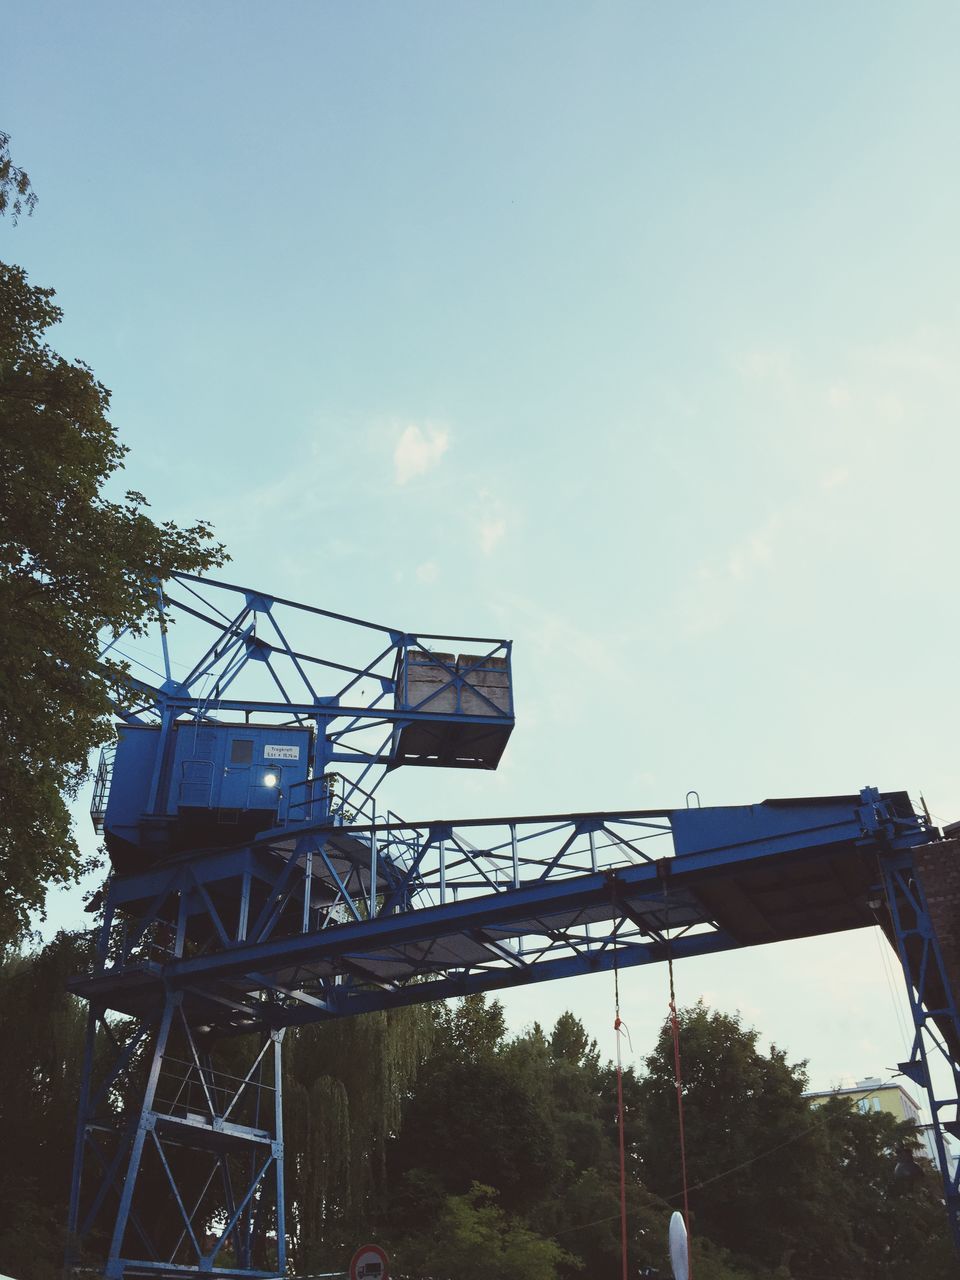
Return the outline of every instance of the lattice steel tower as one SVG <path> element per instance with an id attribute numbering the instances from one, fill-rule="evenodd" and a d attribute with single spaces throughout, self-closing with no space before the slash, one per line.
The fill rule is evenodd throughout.
<path id="1" fill-rule="evenodd" d="M 949 847 L 902 792 L 780 801 L 730 808 L 632 811 L 489 820 L 404 822 L 380 802 L 380 782 L 399 765 L 495 769 L 514 726 L 510 642 L 407 633 L 222 583 L 180 575 L 159 596 L 157 638 L 163 672 L 144 666 L 140 637 L 116 637 L 106 655 L 126 665 L 115 679 L 119 740 L 100 760 L 92 810 L 112 860 L 94 969 L 71 986 L 91 1004 L 70 1208 L 70 1267 L 101 1269 L 108 1279 L 193 1274 L 278 1278 L 286 1272 L 281 1053 L 284 1028 L 404 1004 L 873 924 L 879 917 L 903 962 L 917 1031 L 913 1051 L 901 1069 L 928 1091 L 942 1155 L 942 1130 L 958 1132 L 960 1023 L 947 969 L 915 866 L 916 850 Z M 170 656 L 170 634 L 201 658 L 181 669 Z M 956 1177 L 945 1176 L 945 1194 L 955 1231 L 960 1197 Z M 374 656 L 359 666 L 355 655 L 365 639 Z"/>

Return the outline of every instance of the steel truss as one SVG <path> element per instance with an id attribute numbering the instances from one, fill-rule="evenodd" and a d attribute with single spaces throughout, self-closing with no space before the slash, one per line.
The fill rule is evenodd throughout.
<path id="1" fill-rule="evenodd" d="M 898 1065 L 901 1073 L 925 1092 L 933 1120 L 933 1133 L 944 1186 L 945 1202 L 958 1251 L 960 1247 L 960 1162 L 951 1173 L 943 1133 L 960 1140 L 960 1007 L 951 984 L 940 943 L 930 915 L 925 889 L 909 851 L 883 853 L 880 862 L 889 920 L 888 934 L 892 936 L 903 970 L 914 1024 L 914 1037 L 909 1058 Z"/>
<path id="2" fill-rule="evenodd" d="M 404 764 L 495 769 L 515 723 L 510 680 L 512 648 L 510 640 L 410 632 L 221 582 L 180 573 L 158 590 L 155 622 L 142 634 L 125 632 L 112 639 L 101 654 L 101 672 L 111 688 L 118 717 L 129 725 L 158 726 L 166 739 L 178 721 L 212 724 L 235 722 L 301 725 L 316 729 L 312 781 L 289 799 L 289 817 L 303 820 L 328 818 L 331 812 L 377 818 L 375 794 L 386 773 Z M 177 669 L 170 640 L 174 633 L 202 657 Z M 100 809 L 112 759 L 108 750 L 101 765 Z M 373 650 L 369 659 L 358 666 L 353 655 L 367 645 Z M 150 792 L 156 802 L 162 750 Z M 437 645 L 469 650 L 468 654 L 436 652 Z M 306 650 L 320 642 L 326 647 L 324 657 Z M 492 676 L 491 668 L 502 669 L 502 684 Z M 415 679 L 427 669 L 429 680 Z M 160 650 L 156 659 L 146 646 Z"/>
<path id="3" fill-rule="evenodd" d="M 70 1208 L 70 1266 L 84 1268 L 99 1261 L 108 1280 L 129 1276 L 167 1276 L 204 1273 L 256 1277 L 283 1275 L 285 1266 L 282 1134 L 281 1031 L 263 1031 L 236 1041 L 228 1072 L 214 1062 L 211 1042 L 189 1017 L 182 992 L 170 992 L 153 1014 L 120 1024 L 103 1006 L 91 1005 Z"/>
<path id="4" fill-rule="evenodd" d="M 250 1093 L 271 1044 L 275 1055 L 271 1087 L 279 1084 L 279 1043 L 284 1027 L 441 998 L 699 954 L 872 924 L 879 871 L 909 863 L 909 850 L 937 834 L 913 814 L 905 795 L 867 790 L 857 796 L 771 802 L 753 806 L 341 827 L 328 823 L 286 837 L 274 833 L 240 847 L 166 860 L 146 871 L 111 878 L 97 973 L 74 984 L 95 1010 L 90 1023 L 115 1038 L 107 1010 L 131 1020 L 97 1091 L 84 1083 L 71 1226 L 82 1245 L 98 1215 L 114 1216 L 107 1275 L 176 1274 L 183 1268 L 229 1275 L 282 1275 L 282 1149 L 279 1087 L 268 1126 L 259 1092 L 256 1123 L 242 1119 L 209 1054 L 210 1046 L 255 1038 L 248 1070 L 233 1073 Z M 188 1201 L 172 1163 L 161 1164 L 180 1219 L 159 1250 L 137 1208 L 136 1191 L 147 1156 L 162 1156 L 167 1138 L 206 1156 L 212 1180 Z M 105 1151 L 99 1109 L 116 1101 L 119 1080 L 138 1066 L 147 1079 L 140 1097 L 113 1121 L 114 1149 Z M 215 1204 L 208 1198 L 227 1153 L 263 1152 L 246 1160 L 247 1179 Z M 899 931 L 919 928 L 902 908 L 903 886 L 892 897 Z M 203 1242 L 192 1223 L 216 1222 L 212 1240 Z M 147 1239 L 156 1256 L 131 1256 L 131 1245 Z M 85 1190 L 90 1152 L 102 1174 Z M 269 1175 L 277 1192 L 267 1207 L 263 1187 Z M 261 1264 L 267 1246 L 275 1250 L 274 1271 Z M 923 1016 L 944 1017 L 942 999 Z"/>
<path id="5" fill-rule="evenodd" d="M 78 1268 L 103 1267 L 108 1280 L 193 1274 L 278 1278 L 286 1270 L 280 1049 L 285 1028 L 437 999 L 873 925 L 884 887 L 890 904 L 888 926 L 907 975 L 918 1036 L 904 1072 L 927 1087 L 936 1124 L 955 1127 L 960 1025 L 922 895 L 909 873 L 911 849 L 938 837 L 901 792 L 776 801 L 731 808 L 642 810 L 519 818 L 403 822 L 378 802 L 378 785 L 401 763 L 495 768 L 513 725 L 509 642 L 408 633 L 234 586 L 180 575 L 157 596 L 161 672 L 144 663 L 140 635 L 119 637 L 108 646 L 103 673 L 115 686 L 118 715 L 129 725 L 159 728 L 159 742 L 145 819 L 160 817 L 164 774 L 178 727 L 261 723 L 312 728 L 311 770 L 277 809 L 274 826 L 229 847 L 136 849 L 108 883 L 95 972 L 71 984 L 91 1004 L 70 1207 L 71 1262 Z M 109 798 L 113 761 L 108 753 L 98 776 L 93 810 L 111 842 Z M 927 1061 L 941 1051 L 952 1073 L 952 1091 L 934 1091 Z M 168 639 L 183 635 L 201 659 L 176 670 Z M 351 659 L 359 635 L 373 638 L 373 657 L 359 666 Z M 331 633 L 322 658 L 310 655 L 316 627 Z M 956 1180 L 945 1191 L 956 1231 Z M 462 652 L 436 654 L 437 642 Z"/>

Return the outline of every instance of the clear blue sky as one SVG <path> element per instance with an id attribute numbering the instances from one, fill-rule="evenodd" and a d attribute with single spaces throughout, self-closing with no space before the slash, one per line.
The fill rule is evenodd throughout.
<path id="1" fill-rule="evenodd" d="M 83 357 L 113 391 L 113 420 L 131 450 L 125 481 L 148 494 L 159 518 L 210 517 L 235 558 L 229 576 L 282 594 L 419 629 L 513 636 L 519 724 L 498 775 L 396 777 L 395 807 L 416 817 L 682 804 L 689 787 L 714 804 L 879 787 L 921 790 L 943 820 L 959 818 L 956 679 L 960 346 L 957 249 L 960 8 L 954 3 L 531 3 L 34 3 L 6 6 L 0 120 L 41 199 L 34 218 L 0 226 L 0 253 L 55 289 L 67 315 L 54 340 L 64 355 Z M 736 1010 L 811 1066 L 816 1087 L 883 1071 L 905 1053 L 875 938 L 863 934 L 686 964 L 678 995 Z M 601 978 L 542 988 L 509 1004 L 514 1025 L 572 1007 L 612 1053 L 610 990 Z M 625 1009 L 638 1053 L 649 1047 L 666 1002 L 664 974 L 631 975 Z M 76 919 L 72 901 L 57 901 L 55 919 Z"/>

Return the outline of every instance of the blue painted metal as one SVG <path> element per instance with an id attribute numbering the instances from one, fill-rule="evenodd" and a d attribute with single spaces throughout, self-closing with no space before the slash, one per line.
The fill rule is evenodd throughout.
<path id="1" fill-rule="evenodd" d="M 898 1066 L 903 1075 L 925 1091 L 934 1125 L 933 1130 L 938 1160 L 943 1176 L 945 1202 L 956 1246 L 960 1252 L 960 1164 L 951 1174 L 944 1141 L 944 1132 L 960 1137 L 960 1009 L 931 917 L 923 883 L 909 851 L 885 851 L 880 860 L 889 923 L 888 934 L 892 935 L 904 973 L 914 1026 L 914 1037 L 909 1058 Z"/>
<path id="2" fill-rule="evenodd" d="M 215 843 L 233 845 L 257 831 L 328 818 L 336 777 L 342 788 L 339 801 L 344 812 L 373 814 L 368 804 L 387 771 L 405 765 L 495 768 L 514 726 L 511 680 L 511 647 L 509 641 L 467 637 L 455 640 L 470 653 L 435 653 L 430 646 L 455 638 L 411 633 L 192 575 L 178 575 L 158 597 L 157 640 L 162 650 L 163 678 L 130 642 L 108 644 L 102 670 L 115 689 L 117 709 L 122 721 L 111 780 L 105 760 L 94 805 L 114 863 L 128 869 L 142 860 Z M 293 645 L 306 620 L 312 631 L 324 624 L 326 644 L 345 646 L 351 659 L 359 638 L 377 635 L 373 656 L 364 665 L 317 656 Z M 201 649 L 201 658 L 175 678 L 170 623 Z M 247 762 L 231 759 L 235 742 L 253 742 L 253 757 Z M 276 787 L 259 786 L 270 765 L 280 766 Z M 291 753 L 286 760 L 276 753 L 285 745 Z M 296 758 L 292 753 L 299 734 L 303 734 Z"/>
<path id="3" fill-rule="evenodd" d="M 237 588 L 183 577 L 163 596 L 163 606 L 216 633 L 200 661 L 180 677 L 167 650 L 161 688 L 134 672 L 124 677 L 124 721 L 104 824 L 114 860 L 94 973 L 71 984 L 92 1005 L 69 1223 L 77 1265 L 106 1233 L 105 1274 L 113 1280 L 140 1275 L 280 1276 L 285 1268 L 280 1052 L 285 1027 L 447 997 L 872 925 L 879 864 L 892 902 L 892 928 L 916 990 L 918 1035 L 946 1015 L 925 990 L 929 959 L 912 972 L 921 928 L 908 881 L 896 878 L 914 848 L 938 834 L 902 794 L 877 791 L 722 808 L 670 809 L 407 823 L 377 807 L 378 788 L 388 770 L 405 763 L 494 767 L 513 724 L 509 642 L 463 641 L 480 651 L 467 658 L 428 649 L 451 638 L 413 635 Z M 229 770 L 236 741 L 252 743 L 247 769 L 266 767 L 265 746 L 309 745 L 309 768 L 288 781 L 265 829 Z M 364 666 L 309 656 L 299 630 L 304 619 L 378 634 L 376 657 Z M 204 733 L 210 766 L 207 790 L 183 807 L 177 775 Z M 229 1082 L 214 1049 L 226 1043 L 243 1066 Z M 226 812 L 238 810 L 255 818 L 214 838 Z M 336 690 L 318 696 L 317 685 L 333 674 Z M 927 1070 L 922 1044 L 910 1069 Z M 166 1211 L 150 1200 L 163 1188 Z M 931 1095 L 938 1120 L 947 1105 Z"/>
<path id="4" fill-rule="evenodd" d="M 190 993 L 170 992 L 159 1009 L 127 1026 L 111 1024 L 102 1007 L 92 1010 L 91 1028 L 99 1031 L 100 1053 L 87 1056 L 70 1212 L 71 1266 L 79 1268 L 99 1263 L 108 1280 L 149 1272 L 162 1274 L 283 1275 L 285 1268 L 284 1222 L 280 1050 L 283 1030 L 266 1031 L 236 1042 L 250 1063 L 241 1073 L 226 1074 L 214 1066 L 204 1040 L 186 1012 Z M 117 1094 L 134 1093 L 143 1068 L 147 1069 L 139 1103 L 130 1096 L 127 1115 L 116 1111 Z M 174 1207 L 174 1216 L 157 1213 L 158 1203 Z"/>

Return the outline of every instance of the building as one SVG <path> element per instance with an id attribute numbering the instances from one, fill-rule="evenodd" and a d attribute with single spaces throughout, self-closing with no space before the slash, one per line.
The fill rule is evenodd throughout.
<path id="1" fill-rule="evenodd" d="M 886 1112 L 900 1122 L 909 1122 L 916 1127 L 921 1144 L 920 1157 L 926 1159 L 936 1167 L 938 1163 L 933 1126 L 922 1122 L 919 1105 L 901 1084 L 871 1077 L 859 1081 L 853 1086 L 804 1094 L 813 1106 L 818 1106 L 830 1098 L 837 1097 L 847 1098 L 861 1113 Z M 944 1133 L 943 1138 L 949 1168 L 944 1173 L 952 1176 L 956 1169 L 960 1154 L 948 1135 Z"/>
<path id="2" fill-rule="evenodd" d="M 922 1156 L 927 1159 L 936 1167 L 938 1162 L 933 1124 L 921 1125 L 920 1134 L 923 1143 Z M 960 1158 L 960 1153 L 948 1133 L 943 1133 L 943 1140 L 948 1168 L 945 1172 L 952 1180 L 955 1176 Z"/>
<path id="3" fill-rule="evenodd" d="M 885 1111 L 901 1122 L 905 1121 L 921 1127 L 921 1115 L 919 1105 L 901 1085 L 875 1077 L 871 1077 L 857 1082 L 854 1086 L 819 1092 L 810 1092 L 805 1095 L 814 1107 L 833 1097 L 841 1097 L 849 1099 L 861 1113 Z"/>

